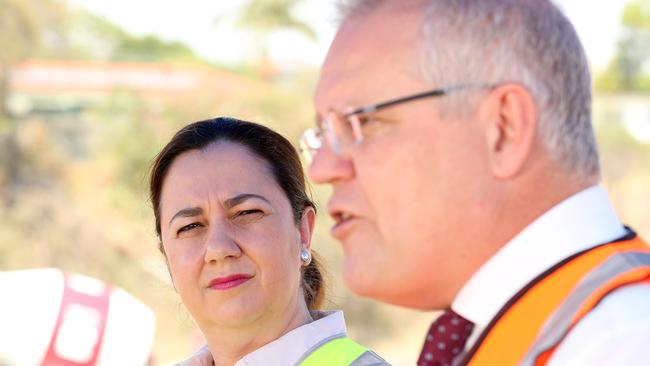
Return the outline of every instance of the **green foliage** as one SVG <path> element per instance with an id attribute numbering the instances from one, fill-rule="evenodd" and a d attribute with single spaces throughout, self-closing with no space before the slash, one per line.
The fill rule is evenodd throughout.
<path id="1" fill-rule="evenodd" d="M 37 56 L 44 48 L 54 47 L 59 43 L 64 33 L 64 19 L 66 11 L 64 4 L 57 0 L 0 0 L 0 44 L 2 48 L 0 52 L 0 118 L 10 119 L 9 113 L 6 109 L 8 94 L 8 72 L 12 66 L 27 58 Z M 8 135 L 13 136 L 14 132 L 13 122 Z M 18 155 L 14 150 L 10 155 Z M 9 171 L 15 171 L 13 167 L 9 167 Z M 10 145 L 15 143 L 11 140 Z"/>
<path id="2" fill-rule="evenodd" d="M 268 52 L 267 48 L 270 35 L 277 31 L 284 30 L 294 31 L 307 37 L 312 40 L 316 40 L 316 33 L 310 25 L 296 17 L 293 12 L 296 6 L 305 0 L 249 0 L 234 13 L 221 17 L 215 19 L 216 23 L 231 16 L 235 17 L 235 24 L 241 28 L 252 32 L 254 39 L 253 43 L 257 52 L 255 63 L 256 63 L 254 73 L 268 80 L 273 79 L 276 75 L 276 70 L 275 66 L 268 56 Z"/>
<path id="3" fill-rule="evenodd" d="M 253 0 L 244 7 L 239 17 L 239 22 L 240 26 L 250 29 L 260 34 L 266 34 L 281 29 L 295 30 L 314 40 L 316 39 L 316 33 L 308 24 L 300 20 L 293 15 L 291 11 L 301 0 Z"/>
<path id="4" fill-rule="evenodd" d="M 596 79 L 596 88 L 600 90 L 613 91 L 650 91 L 650 75 L 644 73 L 644 66 L 650 62 L 650 0 L 633 0 L 626 5 L 621 20 L 623 28 L 622 36 L 617 45 L 617 53 L 603 74 Z"/>
<path id="5" fill-rule="evenodd" d="M 112 58 L 113 60 L 128 61 L 195 61 L 198 59 L 190 48 L 179 42 L 172 42 L 164 41 L 154 36 L 137 37 L 129 36 L 121 40 L 115 49 Z"/>
<path id="6" fill-rule="evenodd" d="M 633 0 L 626 6 L 623 12 L 622 19 L 622 24 L 627 27 L 635 29 L 641 31 L 650 31 L 650 2 L 646 0 Z"/>
<path id="7" fill-rule="evenodd" d="M 174 41 L 166 41 L 152 35 L 138 36 L 132 35 L 105 18 L 96 15 L 85 11 L 78 11 L 72 16 L 69 24 L 68 41 L 76 56 L 85 59 L 124 61 L 138 61 L 149 62 L 162 61 L 207 63 L 196 55 L 189 47 L 182 43 Z"/>
<path id="8" fill-rule="evenodd" d="M 0 45 L 2 45 L 2 52 L 0 52 L 0 65 L 10 65 L 37 54 L 43 48 L 56 47 L 64 33 L 64 29 L 66 9 L 62 1 L 52 0 L 0 0 Z"/>
<path id="9" fill-rule="evenodd" d="M 0 43 L 3 47 L 0 57 L 0 64 L 13 64 L 27 58 L 81 59 L 131 61 L 174 61 L 207 63 L 202 60 L 187 46 L 179 42 L 163 40 L 153 35 L 137 36 L 131 34 L 105 18 L 83 10 L 69 10 L 61 0 L 0 0 Z"/>

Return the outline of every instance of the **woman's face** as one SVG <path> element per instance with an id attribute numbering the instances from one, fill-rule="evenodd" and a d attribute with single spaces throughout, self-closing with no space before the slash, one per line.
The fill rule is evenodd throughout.
<path id="1" fill-rule="evenodd" d="M 174 160 L 163 183 L 160 205 L 162 242 L 175 286 L 184 303 L 199 325 L 242 326 L 269 318 L 277 318 L 287 314 L 295 314 L 301 307 L 306 308 L 300 282 L 300 248 L 309 248 L 314 216 L 312 209 L 308 209 L 299 225 L 295 225 L 289 200 L 274 178 L 269 164 L 241 145 L 229 142 L 218 142 L 201 151 L 193 150 L 182 154 Z"/>

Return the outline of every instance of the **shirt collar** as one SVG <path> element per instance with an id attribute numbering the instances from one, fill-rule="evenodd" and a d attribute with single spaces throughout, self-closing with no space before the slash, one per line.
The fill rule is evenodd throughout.
<path id="1" fill-rule="evenodd" d="M 245 356 L 234 365 L 237 366 L 278 365 L 292 365 L 296 364 L 305 357 L 305 353 L 312 351 L 325 340 L 346 335 L 346 327 L 344 317 L 342 311 L 332 311 L 328 312 L 312 311 L 311 314 L 314 321 L 299 327 L 287 333 L 281 337 L 250 353 Z"/>
<path id="2" fill-rule="evenodd" d="M 599 184 L 577 193 L 563 201 L 539 217 L 518 234 L 482 266 L 461 289 L 452 304 L 452 309 L 481 328 L 486 327 L 491 320 L 506 303 L 512 297 L 538 275 L 567 257 L 597 245 L 609 242 L 624 236 L 626 232 L 610 203 L 606 192 Z"/>
<path id="3" fill-rule="evenodd" d="M 296 328 L 277 339 L 246 355 L 235 364 L 235 366 L 280 365 L 291 365 L 296 364 L 305 357 L 307 352 L 313 351 L 326 340 L 347 335 L 343 311 L 310 311 L 314 321 Z M 184 366 L 212 366 L 212 356 L 208 347 L 204 346 L 191 357 L 179 365 Z"/>

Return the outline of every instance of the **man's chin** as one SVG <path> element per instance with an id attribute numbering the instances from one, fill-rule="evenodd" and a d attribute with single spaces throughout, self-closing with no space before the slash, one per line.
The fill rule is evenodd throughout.
<path id="1" fill-rule="evenodd" d="M 385 302 L 393 303 L 391 293 L 391 288 L 386 286 L 385 268 L 373 268 L 374 266 L 367 261 L 359 262 L 346 258 L 343 264 L 343 278 L 347 287 L 354 293 L 359 296 Z"/>
<path id="2" fill-rule="evenodd" d="M 348 260 L 344 260 L 343 273 L 343 278 L 347 287 L 356 295 L 389 304 L 402 307 L 427 311 L 442 309 L 449 305 L 440 298 L 432 298 L 425 290 L 421 291 L 415 291 L 411 289 L 408 282 L 402 283 L 391 281 L 385 275 L 389 273 L 386 268 L 383 269 L 377 268 L 370 270 L 360 270 L 359 266 L 368 266 L 368 263 L 361 264 Z"/>
<path id="3" fill-rule="evenodd" d="M 381 282 L 374 278 L 377 274 L 370 273 L 376 269 L 368 268 L 371 264 L 367 262 L 357 261 L 352 259 L 346 255 L 343 261 L 343 269 L 342 274 L 346 285 L 351 291 L 357 295 L 365 297 L 373 297 L 379 291 L 377 282 Z"/>

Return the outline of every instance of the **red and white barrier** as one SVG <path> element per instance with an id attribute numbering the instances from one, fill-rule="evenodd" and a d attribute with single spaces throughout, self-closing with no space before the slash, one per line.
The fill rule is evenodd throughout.
<path id="1" fill-rule="evenodd" d="M 38 269 L 18 271 L 0 272 L 0 365 L 19 366 L 145 366 L 149 360 L 155 332 L 155 317 L 152 310 L 124 291 L 92 278 L 75 274 L 67 274 L 57 269 Z"/>

